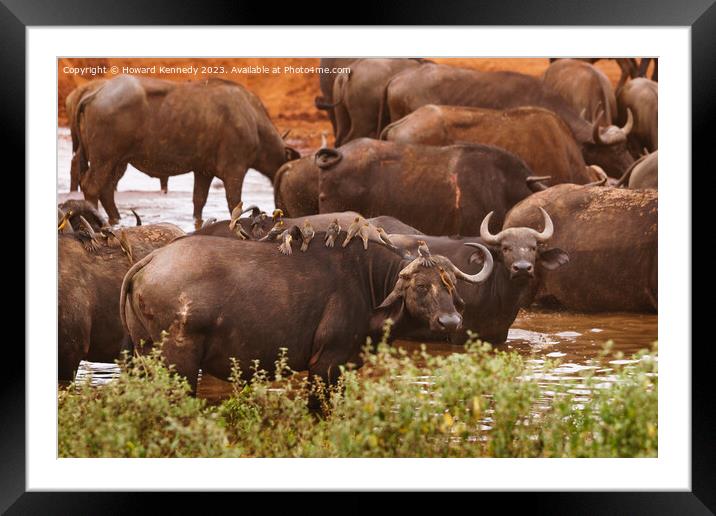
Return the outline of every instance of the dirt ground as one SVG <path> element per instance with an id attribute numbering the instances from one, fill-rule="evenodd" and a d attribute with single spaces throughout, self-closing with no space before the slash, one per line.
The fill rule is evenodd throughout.
<path id="1" fill-rule="evenodd" d="M 318 66 L 319 59 L 270 58 L 157 58 L 153 59 L 125 58 L 59 58 L 58 63 L 58 125 L 63 127 L 68 125 L 64 106 L 66 97 L 75 87 L 94 79 L 115 76 L 110 71 L 96 75 L 64 73 L 65 67 L 108 67 L 117 66 L 120 70 L 125 66 L 137 67 L 157 65 L 156 72 L 144 75 L 176 81 L 198 80 L 214 75 L 240 83 L 258 95 L 266 106 L 273 121 L 281 133 L 290 129 L 289 143 L 302 152 L 319 148 L 322 132 L 326 130 L 332 143 L 332 132 L 326 113 L 315 108 L 313 99 L 320 94 L 318 73 L 232 73 L 231 67 L 264 66 L 271 68 L 276 66 L 311 67 Z M 520 58 L 430 58 L 439 63 L 482 70 L 510 70 L 537 76 L 542 74 L 549 64 L 548 59 Z M 203 67 L 224 67 L 225 73 L 219 74 L 159 73 L 159 65 L 175 67 L 188 66 Z M 613 60 L 600 60 L 596 66 L 606 73 L 614 85 L 619 81 L 620 69 Z"/>

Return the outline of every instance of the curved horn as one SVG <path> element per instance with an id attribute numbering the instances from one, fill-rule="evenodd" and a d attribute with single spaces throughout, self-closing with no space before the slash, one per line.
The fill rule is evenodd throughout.
<path id="1" fill-rule="evenodd" d="M 134 216 L 136 221 L 136 226 L 141 226 L 142 224 L 141 218 L 139 216 L 134 209 L 130 209 Z"/>
<path id="2" fill-rule="evenodd" d="M 321 136 L 321 144 L 320 148 L 328 148 L 327 131 L 322 131 Z"/>
<path id="3" fill-rule="evenodd" d="M 553 224 L 551 219 L 547 212 L 541 207 L 539 208 L 543 215 L 544 221 L 544 230 L 540 233 L 533 229 L 531 229 L 537 240 L 537 241 L 542 242 L 546 241 L 553 236 L 554 229 Z"/>
<path id="4" fill-rule="evenodd" d="M 454 273 L 456 278 L 474 284 L 483 282 L 488 279 L 493 269 L 494 262 L 491 254 L 487 248 L 481 244 L 473 242 L 465 243 L 466 246 L 475 247 L 481 250 L 485 258 L 483 266 L 479 273 L 471 275 L 465 273 L 458 269 L 458 267 L 452 264 Z"/>
<path id="5" fill-rule="evenodd" d="M 249 211 L 255 210 L 259 210 L 258 206 L 255 205 L 251 205 L 241 211 L 239 215 L 239 216 Z"/>
<path id="6" fill-rule="evenodd" d="M 594 142 L 598 144 L 605 145 L 609 144 L 604 140 L 602 139 L 600 129 L 600 124 L 602 112 L 594 121 L 592 128 L 592 134 Z"/>
<path id="7" fill-rule="evenodd" d="M 492 211 L 486 215 L 481 224 L 480 229 L 480 237 L 488 244 L 495 245 L 499 245 L 502 235 L 502 231 L 496 235 L 492 235 L 489 230 L 489 222 L 491 218 L 495 211 Z"/>
<path id="8" fill-rule="evenodd" d="M 285 140 L 290 133 L 291 131 L 291 129 L 287 129 L 281 136 L 281 139 L 284 140 Z"/>
<path id="9" fill-rule="evenodd" d="M 632 131 L 634 121 L 632 112 L 630 108 L 627 108 L 627 120 L 624 126 L 620 129 L 627 135 Z"/>

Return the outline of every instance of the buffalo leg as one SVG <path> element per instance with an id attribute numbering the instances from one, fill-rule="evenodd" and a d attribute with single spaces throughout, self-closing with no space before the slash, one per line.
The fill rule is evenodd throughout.
<path id="1" fill-rule="evenodd" d="M 77 153 L 75 153 L 72 158 L 71 162 L 70 175 L 70 192 L 78 191 L 79 186 L 79 180 L 80 176 L 79 167 L 79 158 Z"/>
<path id="2" fill-rule="evenodd" d="M 230 173 L 219 175 L 224 184 L 229 213 L 232 211 L 241 200 L 243 182 L 247 169 L 244 167 L 240 168 L 234 168 Z"/>
<path id="3" fill-rule="evenodd" d="M 61 311 L 59 315 L 60 320 L 58 326 L 58 380 L 62 382 L 70 382 L 74 380 L 81 360 L 85 358 L 89 350 L 90 343 L 91 321 L 81 313 L 81 310 L 77 309 L 77 313 L 70 311 Z"/>
<path id="4" fill-rule="evenodd" d="M 186 378 L 191 389 L 191 394 L 195 396 L 197 392 L 199 371 L 203 354 L 204 337 L 203 335 L 185 330 L 178 330 L 178 332 L 171 332 L 165 338 L 162 344 L 161 352 L 168 367 L 172 365 L 177 374 Z"/>
<path id="5" fill-rule="evenodd" d="M 160 177 L 160 188 L 162 193 L 166 194 L 168 191 L 168 176 L 163 176 L 165 177 Z"/>
<path id="6" fill-rule="evenodd" d="M 651 60 L 651 58 L 643 58 L 640 60 L 639 69 L 637 75 L 637 77 L 646 77 L 648 68 Z"/>
<path id="7" fill-rule="evenodd" d="M 213 177 L 212 175 L 195 172 L 194 175 L 193 202 L 194 210 L 193 214 L 196 229 L 200 229 L 203 223 L 202 216 L 203 209 L 206 203 L 210 187 Z"/>
<path id="8" fill-rule="evenodd" d="M 60 353 L 58 359 L 58 380 L 62 382 L 70 382 L 74 380 L 77 371 L 81 360 L 83 359 L 83 354 L 77 350 L 73 350 L 71 351 L 65 351 Z"/>
<path id="9" fill-rule="evenodd" d="M 355 337 L 345 332 L 341 321 L 358 316 L 356 307 L 347 306 L 340 296 L 333 295 L 328 301 L 324 310 L 323 317 L 316 330 L 308 367 L 309 386 L 313 390 L 309 393 L 308 404 L 309 410 L 314 413 L 321 412 L 321 395 L 314 390 L 318 377 L 322 380 L 326 396 L 330 396 L 330 389 L 334 387 L 338 381 L 341 374 L 340 367 L 350 362 L 359 367 L 363 364 L 360 355 L 360 343 L 352 347 L 349 342 Z M 336 317 L 336 314 L 344 314 L 344 317 Z"/>
<path id="10" fill-rule="evenodd" d="M 108 221 L 109 225 L 114 225 L 119 223 L 120 219 L 120 215 L 114 199 L 114 188 L 113 183 L 103 189 L 100 194 L 100 200 L 108 216 Z"/>

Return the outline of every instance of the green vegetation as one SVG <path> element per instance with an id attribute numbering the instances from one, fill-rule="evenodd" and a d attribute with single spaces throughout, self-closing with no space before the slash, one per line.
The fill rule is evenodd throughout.
<path id="1" fill-rule="evenodd" d="M 283 357 L 277 361 L 275 378 L 260 370 L 249 383 L 241 380 L 234 366 L 233 395 L 214 407 L 190 396 L 188 384 L 164 365 L 159 351 L 123 364 L 119 379 L 99 388 L 77 383 L 59 394 L 59 456 L 66 457 L 654 457 L 657 453 L 657 350 L 644 351 L 614 368 L 612 382 L 594 376 L 594 369 L 579 371 L 580 380 L 544 379 L 539 371 L 549 372 L 559 365 L 556 361 L 544 363 L 536 372 L 528 360 L 512 352 L 495 352 L 489 345 L 474 341 L 467 344 L 465 353 L 441 357 L 422 352 L 411 354 L 380 342 L 375 353 L 366 354 L 366 363 L 358 372 L 347 367 L 340 386 L 330 392 L 321 391 L 328 416 L 318 419 L 307 410 L 307 377 L 290 373 Z"/>

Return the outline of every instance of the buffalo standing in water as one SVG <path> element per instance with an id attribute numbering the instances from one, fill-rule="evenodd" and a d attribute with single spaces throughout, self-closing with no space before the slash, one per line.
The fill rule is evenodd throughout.
<path id="1" fill-rule="evenodd" d="M 58 234 L 58 377 L 60 381 L 72 381 L 81 360 L 111 362 L 118 358 L 125 334 L 119 315 L 119 296 L 123 278 L 132 265 L 130 258 L 119 245 L 112 246 L 101 245 L 95 253 L 87 251 L 75 232 L 74 234 Z M 185 233 L 173 224 L 155 224 L 122 229 L 131 248 L 131 259 L 139 260 L 151 252 Z"/>
<path id="2" fill-rule="evenodd" d="M 617 104 L 613 88 L 607 76 L 592 64 L 577 59 L 559 59 L 550 65 L 543 75 L 543 82 L 550 88 L 558 93 L 578 112 L 583 113 L 586 120 L 593 123 L 598 122 L 609 127 L 616 122 L 617 114 Z M 599 116 L 600 111 L 604 114 Z"/>
<path id="3" fill-rule="evenodd" d="M 381 130 L 387 123 L 396 121 L 424 105 L 430 104 L 477 107 L 503 110 L 527 106 L 539 107 L 553 111 L 569 126 L 575 138 L 580 145 L 585 162 L 599 166 L 614 178 L 620 177 L 633 160 L 626 147 L 626 140 L 631 127 L 627 122 L 623 128 L 614 126 L 600 127 L 599 123 L 589 123 L 557 93 L 544 85 L 540 79 L 519 73 L 503 71 L 487 72 L 433 64 L 425 64 L 414 69 L 406 70 L 395 75 L 386 87 L 381 116 L 386 123 L 381 125 Z"/>
<path id="4" fill-rule="evenodd" d="M 335 70 L 339 68 L 347 68 L 359 58 L 320 58 L 319 67 L 323 70 L 319 75 L 319 84 L 321 95 L 314 98 L 314 104 L 317 109 L 326 111 L 333 128 L 334 134 L 336 134 L 336 121 L 334 109 L 333 94 L 333 88 L 335 80 L 338 74 Z"/>
<path id="5" fill-rule="evenodd" d="M 599 179 L 598 174 L 585 164 L 580 148 L 568 126 L 553 112 L 542 108 L 524 107 L 507 110 L 499 110 L 453 106 L 426 105 L 384 128 L 379 139 L 401 143 L 432 145 L 449 145 L 462 142 L 491 145 L 507 150 L 522 158 L 535 176 L 550 176 L 551 184 L 566 183 L 585 184 Z M 297 173 L 287 183 L 295 187 L 301 178 L 309 179 L 313 175 L 311 168 L 297 166 Z M 299 164 L 304 158 L 295 163 Z"/>
<path id="6" fill-rule="evenodd" d="M 335 130 L 335 146 L 337 147 L 355 139 L 363 137 L 377 138 L 380 132 L 378 115 L 384 89 L 391 78 L 400 71 L 422 65 L 422 60 L 401 58 L 387 59 L 367 59 L 355 60 L 350 66 L 350 71 L 338 74 L 335 79 L 333 89 L 334 112 L 336 121 Z"/>
<path id="7" fill-rule="evenodd" d="M 481 224 L 480 237 L 455 237 L 400 234 L 390 234 L 389 239 L 398 247 L 415 253 L 420 241 L 425 241 L 432 252 L 443 255 L 463 271 L 470 273 L 478 272 L 483 265 L 482 255 L 473 252 L 467 243 L 486 245 L 495 261 L 493 272 L 485 282 L 479 285 L 460 283 L 457 287 L 459 295 L 465 302 L 462 329 L 448 336 L 452 344 L 463 344 L 467 338 L 467 330 L 475 331 L 480 339 L 498 345 L 505 342 L 510 327 L 514 321 L 520 308 L 527 306 L 536 283 L 545 271 L 553 271 L 569 262 L 569 256 L 561 249 L 548 246 L 555 232 L 551 219 L 546 211 L 541 211 L 545 228 L 540 232 L 528 227 L 518 227 L 492 236 L 488 228 L 490 215 Z M 423 329 L 412 329 L 404 333 L 396 333 L 395 337 L 419 340 L 438 340 L 442 337 Z"/>
<path id="8" fill-rule="evenodd" d="M 547 210 L 560 230 L 552 239 L 553 244 L 568 250 L 571 262 L 557 273 L 547 272 L 542 276 L 537 294 L 539 299 L 574 310 L 591 312 L 602 311 L 624 311 L 653 312 L 657 310 L 658 251 L 657 247 L 658 227 L 658 193 L 654 190 L 633 190 L 617 188 L 590 187 L 565 184 L 555 186 L 535 194 L 513 208 L 507 215 L 504 228 L 533 227 L 540 222 L 536 216 L 537 206 Z"/>
<path id="9" fill-rule="evenodd" d="M 616 186 L 627 186 L 631 189 L 651 189 L 658 190 L 658 150 L 639 158 L 632 165 L 618 182 Z"/>
<path id="10" fill-rule="evenodd" d="M 80 172 L 80 186 L 87 200 L 95 204 L 100 200 L 108 214 L 110 225 L 119 221 L 119 213 L 114 201 L 114 187 L 129 163 L 141 171 L 161 178 L 194 171 L 194 190 L 193 197 L 195 226 L 202 227 L 202 213 L 213 177 L 219 177 L 224 183 L 229 210 L 240 201 L 243 180 L 248 168 L 254 168 L 271 179 L 283 162 L 301 157 L 296 151 L 287 146 L 271 122 L 265 108 L 257 96 L 238 84 L 218 79 L 182 83 L 130 76 L 120 76 L 105 83 L 79 101 L 75 114 L 75 122 L 79 135 L 77 152 Z"/>
<path id="11" fill-rule="evenodd" d="M 658 83 L 644 78 L 637 78 L 629 82 L 617 92 L 618 113 L 619 119 L 626 119 L 628 112 L 632 112 L 634 117 L 634 127 L 629 136 L 629 147 L 634 156 L 640 156 L 644 148 L 649 152 L 654 152 L 658 147 Z"/>
<path id="12" fill-rule="evenodd" d="M 320 169 L 316 164 L 314 154 L 284 164 L 276 173 L 273 184 L 275 206 L 281 209 L 287 216 L 296 217 L 317 214 L 319 210 L 318 201 L 318 177 Z"/>
<path id="13" fill-rule="evenodd" d="M 464 274 L 444 257 L 434 256 L 435 266 L 425 266 L 420 258 L 410 261 L 384 245 L 370 241 L 366 250 L 355 240 L 346 248 L 328 248 L 314 242 L 305 253 L 293 253 L 290 257 L 279 254 L 274 243 L 249 241 L 204 236 L 180 239 L 134 265 L 125 277 L 120 304 L 122 319 L 133 342 L 161 340 L 163 331 L 167 331 L 162 350 L 169 364 L 173 364 L 196 392 L 198 369 L 220 378 L 229 378 L 231 356 L 239 360 L 243 378 L 250 378 L 252 361 L 259 360 L 261 367 L 271 368 L 283 346 L 287 349 L 288 366 L 294 370 L 308 370 L 310 378 L 317 375 L 329 384 L 334 384 L 340 373 L 340 366 L 350 362 L 360 365 L 360 352 L 368 337 L 379 338 L 386 318 L 393 320 L 397 332 L 406 328 L 426 326 L 437 332 L 449 333 L 460 328 L 464 303 L 454 287 L 458 280 L 479 283 L 485 281 L 492 271 L 492 260 L 485 248 L 472 251 L 487 254 L 485 266 L 475 275 Z M 322 242 L 325 234 L 317 233 L 314 240 Z"/>
<path id="14" fill-rule="evenodd" d="M 76 114 L 79 103 L 84 97 L 92 93 L 108 81 L 105 79 L 97 79 L 83 84 L 77 87 L 68 94 L 65 101 L 65 110 L 70 129 L 73 156 L 71 161 L 70 174 L 71 179 L 70 186 L 70 191 L 77 191 L 79 186 L 80 172 L 79 135 L 79 129 L 77 126 L 77 118 Z"/>
<path id="15" fill-rule="evenodd" d="M 490 146 L 464 144 L 441 147 L 401 144 L 364 138 L 353 141 L 337 149 L 320 149 L 316 155 L 316 162 L 319 167 L 319 207 L 321 213 L 354 210 L 367 217 L 389 215 L 428 234 L 443 235 L 473 235 L 478 233 L 481 220 L 491 211 L 495 211 L 494 224 L 500 228 L 505 214 L 513 205 L 533 193 L 526 183 L 531 172 L 523 160 L 505 150 Z"/>

